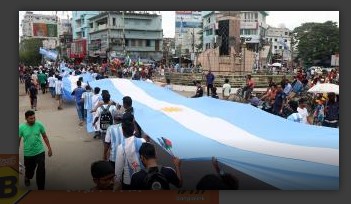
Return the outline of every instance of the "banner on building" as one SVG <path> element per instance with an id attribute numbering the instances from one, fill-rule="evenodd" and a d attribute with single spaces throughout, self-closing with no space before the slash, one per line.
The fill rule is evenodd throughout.
<path id="1" fill-rule="evenodd" d="M 55 24 L 37 23 L 33 23 L 33 36 L 38 37 L 56 37 L 58 36 L 57 31 L 57 25 Z"/>
<path id="2" fill-rule="evenodd" d="M 332 55 L 331 58 L 331 66 L 339 66 L 339 54 L 334 54 L 336 55 Z"/>

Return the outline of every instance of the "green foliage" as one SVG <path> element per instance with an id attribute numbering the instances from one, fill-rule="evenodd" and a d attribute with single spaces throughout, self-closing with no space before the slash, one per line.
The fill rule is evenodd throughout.
<path id="1" fill-rule="evenodd" d="M 198 51 L 202 51 L 203 47 L 203 29 L 200 30 L 196 33 L 200 35 L 199 40 L 199 44 L 195 45 L 195 47 Z M 203 28 L 203 22 L 201 22 L 201 26 L 199 27 Z"/>
<path id="2" fill-rule="evenodd" d="M 19 47 L 19 61 L 24 64 L 27 65 L 36 66 L 40 64 L 42 57 L 40 53 L 39 52 L 39 48 L 42 47 L 42 39 L 33 38 L 31 39 L 26 39 L 21 41 Z"/>
<path id="3" fill-rule="evenodd" d="M 297 45 L 296 47 L 298 51 L 298 58 L 302 60 L 305 66 L 317 65 L 322 66 L 330 66 L 331 55 L 338 53 L 340 48 L 339 43 L 340 43 L 339 36 L 339 29 L 336 23 L 331 21 L 329 21 L 322 23 L 305 23 L 298 27 L 293 30 L 292 34 L 293 44 Z"/>

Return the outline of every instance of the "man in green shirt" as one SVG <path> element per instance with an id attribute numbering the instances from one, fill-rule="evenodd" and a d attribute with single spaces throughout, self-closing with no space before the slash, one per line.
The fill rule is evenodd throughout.
<path id="1" fill-rule="evenodd" d="M 38 80 L 40 84 L 43 95 L 44 94 L 46 93 L 47 77 L 47 76 L 44 71 L 41 71 L 38 75 Z"/>
<path id="2" fill-rule="evenodd" d="M 41 122 L 36 120 L 35 116 L 35 112 L 31 110 L 27 110 L 25 114 L 26 123 L 22 123 L 19 127 L 19 145 L 23 137 L 24 158 L 25 172 L 25 185 L 28 186 L 30 185 L 30 179 L 32 179 L 34 175 L 34 171 L 36 168 L 36 179 L 38 190 L 44 190 L 45 186 L 45 149 L 41 137 L 42 137 L 48 149 L 48 156 L 50 157 L 52 156 L 52 152 L 50 144 L 48 138 L 46 134 L 45 128 Z"/>

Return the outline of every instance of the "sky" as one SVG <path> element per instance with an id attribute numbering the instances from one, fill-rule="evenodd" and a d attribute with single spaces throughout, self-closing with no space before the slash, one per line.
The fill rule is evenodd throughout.
<path id="1" fill-rule="evenodd" d="M 326 21 L 330 20 L 339 24 L 339 11 L 268 11 L 269 15 L 266 18 L 266 23 L 273 27 L 279 27 L 284 24 L 288 29 L 292 30 L 297 27 L 304 23 L 309 22 L 313 22 L 322 23 Z M 175 31 L 175 11 L 161 11 L 162 19 L 162 26 L 164 34 L 164 37 L 169 38 L 173 38 Z M 67 13 L 71 18 L 71 13 L 67 12 L 58 11 L 57 15 L 61 18 L 67 19 Z M 38 13 L 50 15 L 54 15 L 56 13 L 53 11 L 34 11 L 34 13 Z M 20 26 L 21 21 L 23 18 L 25 11 L 19 11 L 19 24 Z M 21 36 L 21 27 L 19 26 L 19 36 Z"/>

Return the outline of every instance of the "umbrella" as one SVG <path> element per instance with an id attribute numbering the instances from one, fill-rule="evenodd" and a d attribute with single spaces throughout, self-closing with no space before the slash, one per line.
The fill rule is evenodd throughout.
<path id="1" fill-rule="evenodd" d="M 339 93 L 339 85 L 328 83 L 320 83 L 322 84 L 318 84 L 309 89 L 308 92 L 315 93 L 326 93 L 333 92 L 338 95 Z"/>

